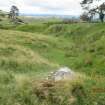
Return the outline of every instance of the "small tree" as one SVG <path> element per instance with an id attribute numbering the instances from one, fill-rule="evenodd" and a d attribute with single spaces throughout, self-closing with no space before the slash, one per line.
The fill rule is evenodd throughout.
<path id="1" fill-rule="evenodd" d="M 99 16 L 99 18 L 101 22 L 104 22 L 104 18 L 105 14 L 104 15 L 105 11 L 105 2 L 104 2 L 101 0 L 82 0 L 81 5 L 82 7 L 85 11 L 86 12 L 90 14 L 93 19 L 93 16 L 96 14 L 100 15 Z M 99 3 L 96 7 L 96 1 L 101 1 L 103 2 Z"/>
<path id="2" fill-rule="evenodd" d="M 19 10 L 18 7 L 17 7 L 13 5 L 11 8 L 9 15 L 9 18 L 13 20 L 14 22 L 19 14 Z"/>
<path id="3" fill-rule="evenodd" d="M 104 15 L 105 9 L 105 3 L 101 4 L 103 5 L 100 5 L 99 9 L 98 7 L 99 11 L 99 17 L 102 23 L 103 22 L 104 22 L 105 13 Z"/>
<path id="4" fill-rule="evenodd" d="M 90 18 L 86 12 L 84 12 L 80 17 L 81 20 L 84 21 L 90 21 Z"/>

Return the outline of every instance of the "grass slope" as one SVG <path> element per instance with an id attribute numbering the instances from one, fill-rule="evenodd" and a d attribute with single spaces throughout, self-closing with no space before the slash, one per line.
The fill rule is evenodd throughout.
<path id="1" fill-rule="evenodd" d="M 0 104 L 3 105 L 59 105 L 57 104 L 64 105 L 69 105 L 68 97 L 72 97 L 78 99 L 77 103 L 73 104 L 74 105 L 104 105 L 105 101 L 105 96 L 104 92 L 102 93 L 98 92 L 95 94 L 91 94 L 92 88 L 95 87 L 99 89 L 104 89 L 105 85 L 105 67 L 104 69 L 105 63 L 105 45 L 104 47 L 105 39 L 105 24 L 87 24 L 89 23 L 81 24 L 52 24 L 44 26 L 45 24 L 38 25 L 38 27 L 35 25 L 25 25 L 19 26 L 14 29 L 19 31 L 7 30 L 0 30 Z M 56 69 L 62 66 L 67 66 L 71 68 L 75 71 L 85 74 L 88 78 L 81 80 L 81 79 L 75 82 L 69 83 L 70 82 L 64 83 L 56 83 L 53 87 L 49 88 L 48 86 L 46 90 L 49 93 L 44 96 L 48 98 L 43 101 L 37 100 L 36 94 L 36 90 L 42 93 L 38 95 L 40 100 L 40 96 L 43 97 L 43 90 L 47 87 L 42 86 L 42 82 L 38 81 L 35 81 L 40 78 L 44 78 L 49 72 Z M 82 92 L 85 89 L 87 96 L 81 97 L 85 94 L 80 94 L 82 93 L 77 90 L 81 88 L 81 83 L 83 87 Z M 63 90 L 65 90 L 65 93 L 71 92 L 70 94 L 63 94 Z M 59 96 L 54 104 L 53 100 L 58 96 Z M 49 87 L 49 83 L 44 83 L 44 86 L 47 84 Z M 74 93 L 73 89 L 77 89 L 75 93 Z M 57 89 L 62 91 L 59 92 L 58 93 Z M 62 100 L 67 97 L 67 100 Z M 59 98 L 61 103 L 58 102 Z M 51 83 L 50 86 L 53 86 Z M 50 97 L 48 94 L 51 94 Z M 28 32 L 21 32 L 26 31 Z"/>
<path id="2" fill-rule="evenodd" d="M 40 26 L 38 26 L 37 30 L 35 30 L 36 32 L 47 34 L 47 36 L 51 36 L 58 39 L 54 46 L 57 46 L 54 48 L 49 48 L 51 47 L 45 48 L 49 51 L 44 51 L 43 53 L 43 48 L 40 48 L 36 50 L 40 53 L 40 54 L 48 59 L 52 60 L 54 62 L 58 63 L 62 65 L 66 65 L 78 71 L 82 71 L 88 74 L 94 72 L 94 73 L 99 75 L 99 74 L 104 76 L 105 75 L 105 71 L 104 66 L 105 65 L 104 60 L 105 62 L 104 55 L 105 49 L 104 45 L 105 35 L 105 24 L 95 23 L 82 23 L 78 24 L 73 24 L 69 25 L 61 24 L 56 24 L 45 27 L 47 29 L 42 29 L 42 26 L 44 27 L 43 23 L 40 28 Z M 25 31 L 25 27 L 28 27 L 27 25 L 17 27 L 18 31 L 19 30 Z M 34 29 L 36 26 L 32 25 L 31 27 L 33 27 L 32 29 L 34 33 Z M 30 28 L 29 29 L 27 28 L 27 31 L 30 31 Z M 35 49 L 37 48 L 33 48 L 31 45 L 32 49 Z M 40 31 L 41 28 L 41 32 Z M 50 46 L 49 44 L 48 46 Z"/>
<path id="3" fill-rule="evenodd" d="M 18 100 L 16 99 L 19 99 L 15 97 L 14 94 L 17 94 L 18 90 L 16 91 L 17 88 L 21 82 L 26 81 L 31 81 L 32 77 L 33 79 L 38 78 L 42 78 L 42 76 L 47 75 L 48 72 L 51 72 L 48 70 L 54 70 L 54 69 L 59 67 L 59 65 L 54 63 L 40 55 L 37 51 L 37 49 L 32 50 L 31 47 L 36 48 L 36 45 L 37 47 L 41 47 L 43 48 L 47 46 L 46 44 L 50 44 L 52 47 L 55 41 L 56 44 L 57 40 L 52 37 L 49 36 L 49 37 L 42 35 L 38 35 L 29 33 L 13 31 L 0 30 L 0 104 L 3 105 L 16 105 Z M 37 46 L 38 44 L 39 46 Z"/>

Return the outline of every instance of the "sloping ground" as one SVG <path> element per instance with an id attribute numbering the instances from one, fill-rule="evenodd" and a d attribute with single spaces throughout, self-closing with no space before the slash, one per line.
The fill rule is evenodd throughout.
<path id="1" fill-rule="evenodd" d="M 46 33 L 47 35 L 38 34 L 34 33 L 5 30 L 0 30 L 0 104 L 3 105 L 60 105 L 72 105 L 71 101 L 76 100 L 75 105 L 104 105 L 105 101 L 104 86 L 105 88 L 105 67 L 104 69 L 105 63 L 105 45 L 104 47 L 105 39 L 105 33 L 104 24 L 72 24 L 70 25 L 65 25 L 61 26 L 57 25 L 50 26 L 46 30 L 44 29 L 42 33 Z M 67 66 L 75 71 L 86 74 L 88 78 L 84 79 L 84 78 L 72 82 L 72 83 L 68 81 L 64 82 L 54 83 L 50 81 L 45 82 L 45 81 L 35 80 L 41 78 L 47 75 L 50 71 L 55 70 L 61 66 Z M 57 31 L 56 27 L 59 29 Z M 81 94 L 81 90 L 82 92 L 84 94 Z M 44 100 L 40 100 L 40 98 L 43 99 Z"/>
<path id="2" fill-rule="evenodd" d="M 40 31 L 38 32 L 48 34 L 45 36 L 48 37 L 52 36 L 54 39 L 58 39 L 57 40 L 54 44 L 53 42 L 53 47 L 50 46 L 50 44 L 46 44 L 46 42 L 42 43 L 44 44 L 42 45 L 47 47 L 41 47 L 39 41 L 35 47 L 34 48 L 32 43 L 31 46 L 27 45 L 33 50 L 36 50 L 37 48 L 38 53 L 39 53 L 44 57 L 48 59 L 61 65 L 67 66 L 81 72 L 81 71 L 90 75 L 91 73 L 99 75 L 105 75 L 105 67 L 104 69 L 105 63 L 104 64 L 105 60 L 104 58 L 105 48 L 104 44 L 105 40 L 105 24 L 95 23 L 79 23 L 77 24 L 59 24 L 51 25 L 47 28 L 42 30 L 42 28 L 41 27 L 41 32 Z M 26 31 L 23 28 L 28 26 L 26 25 L 24 25 L 24 27 L 22 26 L 17 27 L 17 29 Z M 40 27 L 38 26 L 37 30 L 34 31 L 36 31 L 40 30 Z M 36 27 L 36 24 L 35 26 L 33 25 L 32 27 Z M 22 29 L 19 29 L 20 27 Z M 28 32 L 28 29 L 27 30 Z M 48 50 L 45 50 L 46 49 Z"/>
<path id="3" fill-rule="evenodd" d="M 42 57 L 37 51 L 33 50 L 30 48 L 28 47 L 35 47 L 36 49 L 36 45 L 38 47 L 44 47 L 44 46 L 46 47 L 47 45 L 43 45 L 44 43 L 47 44 L 52 44 L 53 46 L 53 39 L 56 43 L 57 40 L 51 37 L 47 37 L 43 35 L 39 35 L 28 33 L 12 31 L 0 30 L 0 68 L 2 68 L 10 71 L 17 72 L 24 72 L 31 71 L 29 72 L 33 71 L 35 72 L 39 70 L 39 68 L 42 69 L 46 68 L 48 71 L 48 67 L 49 68 L 57 67 L 58 65 L 51 62 L 47 59 Z"/>
<path id="4" fill-rule="evenodd" d="M 83 24 L 78 24 L 64 25 L 50 26 L 48 33 L 53 34 L 51 35 L 57 34 L 57 36 L 62 37 L 67 40 L 67 41 L 72 42 L 72 46 L 71 44 L 66 45 L 65 49 L 62 51 L 66 53 L 63 54 L 64 62 L 64 64 L 70 67 L 72 67 L 77 70 L 82 71 L 86 73 L 87 73 L 91 74 L 92 72 L 99 75 L 100 74 L 104 76 L 105 74 L 105 68 L 104 70 L 105 62 L 104 64 L 105 60 L 104 58 L 105 48 L 104 44 L 105 40 L 105 24 L 95 24 L 97 23 L 90 24 L 87 23 Z M 56 29 L 59 28 L 60 30 L 60 31 Z M 57 31 L 59 32 L 56 32 Z"/>
<path id="5" fill-rule="evenodd" d="M 0 105 L 15 105 L 20 104 L 18 105 L 23 105 L 22 102 L 19 102 L 18 95 L 19 94 L 21 94 L 21 90 L 17 90 L 19 89 L 18 85 L 19 86 L 24 84 L 24 81 L 29 82 L 34 79 L 39 78 L 41 79 L 43 77 L 51 70 L 54 70 L 58 68 L 59 66 L 59 64 L 54 63 L 40 55 L 37 51 L 37 49 L 33 50 L 30 47 L 36 48 L 36 46 L 39 47 L 46 47 L 49 43 L 52 47 L 55 42 L 56 44 L 57 39 L 52 38 L 54 37 L 49 37 L 42 35 L 38 35 L 29 33 L 13 31 L 0 30 Z M 22 99 L 21 95 L 20 98 L 21 99 Z M 26 104 L 29 105 L 31 104 Z M 19 91 L 20 93 L 18 93 Z M 25 101 L 24 104 L 25 105 Z M 23 97 L 24 99 L 24 96 Z"/>

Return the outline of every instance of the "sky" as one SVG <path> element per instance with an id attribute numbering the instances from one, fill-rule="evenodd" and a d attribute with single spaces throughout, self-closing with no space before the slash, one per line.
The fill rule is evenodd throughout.
<path id="1" fill-rule="evenodd" d="M 2 10 L 9 11 L 11 6 L 14 5 L 15 5 L 19 8 L 20 12 L 20 13 L 31 14 L 51 14 L 66 15 L 80 15 L 82 11 L 82 9 L 80 5 L 80 1 L 82 0 L 0 0 L 0 9 Z"/>

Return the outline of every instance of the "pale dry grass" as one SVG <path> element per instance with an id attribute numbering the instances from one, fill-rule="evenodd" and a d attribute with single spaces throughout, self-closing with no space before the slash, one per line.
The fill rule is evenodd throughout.
<path id="1" fill-rule="evenodd" d="M 43 64 L 48 65 L 52 67 L 55 66 L 55 67 L 59 67 L 59 65 L 54 63 L 53 63 L 47 59 L 42 57 L 37 51 L 33 51 L 33 50 L 29 48 L 24 46 L 24 43 L 37 43 L 37 41 L 43 42 L 52 41 L 54 42 L 54 39 L 51 37 L 42 35 L 38 35 L 24 32 L 12 31 L 0 30 L 0 36 L 1 34 L 0 41 L 0 51 L 1 49 L 0 58 L 6 60 L 7 60 L 11 59 L 19 63 L 20 64 L 24 63 L 31 64 Z M 9 54 L 8 51 L 4 56 L 5 51 L 7 51 L 10 50 Z"/>

